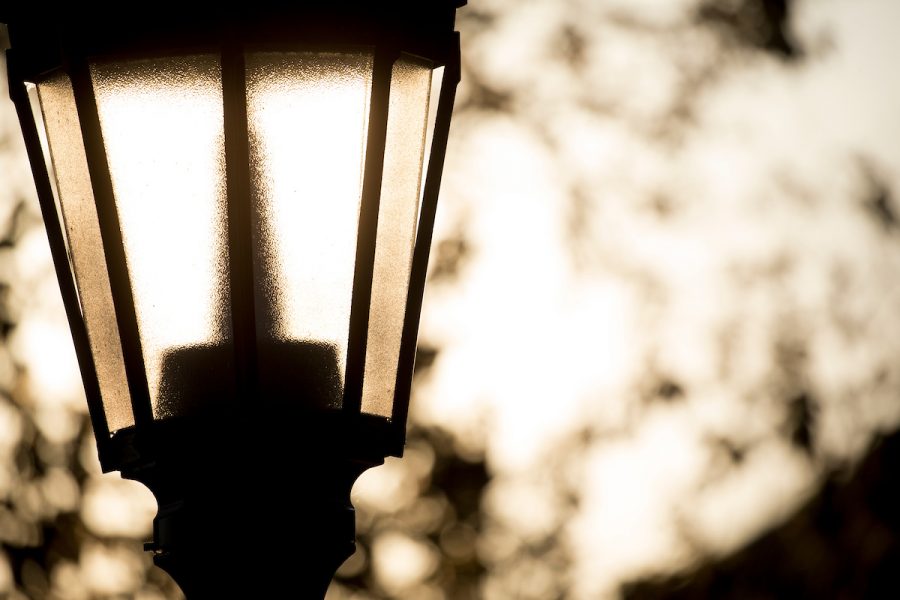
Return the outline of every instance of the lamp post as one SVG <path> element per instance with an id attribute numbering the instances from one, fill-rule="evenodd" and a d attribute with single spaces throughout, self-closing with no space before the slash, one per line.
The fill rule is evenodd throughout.
<path id="1" fill-rule="evenodd" d="M 49 13 L 33 8 L 0 10 L 0 22 L 8 23 L 11 45 L 7 58 L 11 95 L 19 115 L 84 385 L 102 468 L 146 484 L 159 502 L 150 551 L 190 597 L 322 597 L 335 570 L 353 552 L 355 524 L 349 489 L 365 469 L 402 454 L 419 316 L 450 118 L 459 71 L 459 44 L 453 17 L 465 0 L 298 1 L 255 0 L 250 7 L 226 8 L 227 3 L 192 9 L 164 2 L 145 15 L 133 7 L 114 15 L 101 3 Z"/>

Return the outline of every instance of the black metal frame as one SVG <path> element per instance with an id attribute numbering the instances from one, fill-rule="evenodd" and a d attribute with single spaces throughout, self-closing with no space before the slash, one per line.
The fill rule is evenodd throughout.
<path id="1" fill-rule="evenodd" d="M 83 138 L 98 217 L 119 334 L 122 346 L 126 374 L 136 428 L 143 429 L 152 423 L 153 417 L 135 306 L 120 225 L 115 204 L 112 182 L 100 126 L 100 120 L 87 60 L 83 57 L 77 57 L 68 65 Z"/>
<path id="2" fill-rule="evenodd" d="M 211 17 L 187 14 L 167 22 L 144 20 L 113 29 L 105 19 L 92 19 L 93 9 L 45 20 L 34 11 L 9 15 L 12 49 L 8 51 L 10 93 L 17 107 L 47 228 L 53 258 L 74 341 L 104 470 L 113 470 L 152 460 L 160 427 L 153 417 L 130 281 L 88 64 L 89 58 L 137 58 L 213 51 L 221 57 L 224 113 L 226 184 L 232 326 L 235 348 L 237 405 L 228 408 L 246 413 L 245 399 L 255 398 L 258 385 L 251 235 L 250 185 L 248 178 L 249 151 L 244 60 L 247 47 L 296 48 L 299 39 L 305 47 L 370 47 L 375 54 L 356 254 L 342 412 L 351 420 L 361 416 L 368 426 L 357 432 L 377 444 L 380 454 L 402 455 L 418 327 L 442 168 L 459 68 L 459 37 L 452 29 L 457 0 L 418 2 L 397 0 L 375 4 L 359 0 L 326 3 L 306 2 L 282 11 L 277 20 L 265 15 L 273 8 L 264 1 L 239 15 L 217 12 Z M 392 416 L 388 419 L 360 415 L 375 249 L 393 64 L 402 52 L 422 57 L 444 70 L 427 170 L 409 280 Z M 46 168 L 24 83 L 36 82 L 60 69 L 71 78 L 95 198 L 135 422 L 133 430 L 110 436 L 103 409 L 96 372 Z"/>
<path id="3" fill-rule="evenodd" d="M 245 52 L 241 43 L 234 41 L 225 44 L 222 54 L 223 107 L 225 126 L 226 179 L 228 204 L 228 221 L 231 309 L 238 397 L 246 397 L 256 389 L 258 377 L 252 253 L 252 219 L 250 201 L 250 185 L 246 167 L 250 162 L 246 100 Z M 244 202 L 232 200 L 240 198 L 248 199 Z"/>
<path id="4" fill-rule="evenodd" d="M 70 267 L 63 228 L 57 213 L 50 180 L 30 102 L 24 82 L 25 78 L 18 72 L 19 64 L 15 50 L 7 50 L 7 68 L 10 81 L 10 96 L 16 108 L 37 190 L 41 212 L 43 217 L 55 270 L 76 353 L 76 357 L 82 377 L 91 420 L 97 442 L 102 468 L 107 471 L 112 466 L 107 463 L 109 439 L 110 434 L 102 401 L 97 374 L 90 350 L 87 331 L 80 305 L 73 273 Z"/>
<path id="5" fill-rule="evenodd" d="M 206 13 L 164 1 L 154 17 L 110 14 L 108 5 L 68 6 L 48 17 L 32 5 L 0 9 L 0 22 L 10 23 L 11 48 L 7 54 L 10 90 L 22 128 L 104 471 L 116 470 L 147 485 L 158 499 L 159 511 L 154 521 L 154 561 L 173 575 L 190 598 L 229 597 L 234 594 L 281 597 L 289 585 L 303 597 L 323 596 L 334 569 L 353 551 L 353 510 L 348 495 L 357 475 L 391 455 L 402 456 L 419 320 L 450 120 L 460 70 L 459 35 L 453 31 L 455 11 L 466 0 L 299 0 L 290 6 L 277 0 L 255 0 L 251 6 L 231 9 L 214 4 Z M 223 97 L 230 304 L 234 345 L 236 399 L 224 398 L 216 412 L 154 420 L 134 303 L 88 61 L 210 53 L 220 56 Z M 316 410 L 302 403 L 275 404 L 260 396 L 254 289 L 245 58 L 249 48 L 297 49 L 299 39 L 305 49 L 365 47 L 373 53 L 373 75 L 349 328 L 342 410 Z M 360 413 L 393 65 L 402 52 L 423 58 L 444 71 L 432 135 L 407 291 L 392 418 Z M 135 424 L 110 434 L 88 335 L 36 123 L 25 85 L 61 71 L 70 77 L 93 190 Z M 308 564 L 303 574 L 295 570 L 298 556 Z M 297 483 L 316 493 L 295 493 Z M 115 28 L 107 26 L 118 15 Z"/>
<path id="6" fill-rule="evenodd" d="M 459 39 L 456 33 L 456 57 L 445 62 L 434 128 L 432 148 L 425 150 L 432 152 L 423 184 L 424 190 L 411 269 L 400 351 L 392 419 L 393 426 L 403 430 L 395 433 L 394 438 L 400 440 L 401 447 L 391 449 L 395 453 L 402 453 L 402 449 L 408 412 L 422 304 L 437 208 L 437 204 L 449 133 L 450 120 L 452 114 L 457 86 L 460 80 Z"/>
<path id="7" fill-rule="evenodd" d="M 356 256 L 348 337 L 348 344 L 344 393 L 342 409 L 351 413 L 358 413 L 361 406 L 369 316 L 375 258 L 376 240 L 388 122 L 388 107 L 390 96 L 392 68 L 400 53 L 392 48 L 378 48 L 374 56 L 373 74 L 361 204 L 358 228 Z"/>

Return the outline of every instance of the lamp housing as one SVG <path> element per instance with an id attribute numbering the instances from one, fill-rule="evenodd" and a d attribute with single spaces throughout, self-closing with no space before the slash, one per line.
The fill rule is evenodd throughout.
<path id="1" fill-rule="evenodd" d="M 418 327 L 438 194 L 460 64 L 454 12 L 465 0 L 299 1 L 256 0 L 253 4 L 160 2 L 151 12 L 86 2 L 41 11 L 33 5 L 0 9 L 0 21 L 8 24 L 11 46 L 6 55 L 11 97 L 18 112 L 87 399 L 102 468 L 146 483 L 161 504 L 150 548 L 190 595 L 210 594 L 210 579 L 223 564 L 203 557 L 209 548 L 230 542 L 278 547 L 288 534 L 334 548 L 325 562 L 353 550 L 353 515 L 348 492 L 358 474 L 389 456 L 402 456 Z M 222 530 L 222 521 L 253 512 L 272 512 L 267 526 Z M 302 512 L 329 515 L 341 533 L 333 536 L 314 518 L 297 519 L 282 532 L 271 528 Z M 297 496 L 298 480 L 310 493 Z M 255 562 L 258 571 L 276 559 Z"/>

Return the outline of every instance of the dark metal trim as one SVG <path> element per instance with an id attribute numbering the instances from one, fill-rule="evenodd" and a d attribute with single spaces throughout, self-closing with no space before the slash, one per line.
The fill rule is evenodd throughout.
<path id="1" fill-rule="evenodd" d="M 42 45 L 59 33 L 69 29 L 80 32 L 79 49 L 86 55 L 93 55 L 97 50 L 140 46 L 160 39 L 170 46 L 197 36 L 215 37 L 219 32 L 238 26 L 247 31 L 266 31 L 277 36 L 285 35 L 296 38 L 341 39 L 381 38 L 376 41 L 377 45 L 400 43 L 404 37 L 434 38 L 437 34 L 452 31 L 456 10 L 463 2 L 447 0 L 410 0 L 374 2 L 370 0 L 334 0 L 327 2 L 302 2 L 286 3 L 279 0 L 259 0 L 236 8 L 221 3 L 207 6 L 186 6 L 184 2 L 166 2 L 153 8 L 151 17 L 142 14 L 139 19 L 125 7 L 111 7 L 104 3 L 93 2 L 59 6 L 53 11 L 44 10 L 38 5 L 23 4 L 5 14 L 6 22 L 12 21 L 13 45 L 26 41 L 19 31 L 32 36 L 36 43 Z"/>
<path id="2" fill-rule="evenodd" d="M 392 69 L 394 62 L 399 56 L 399 51 L 394 49 L 377 48 L 374 59 L 371 100 L 363 182 L 351 307 L 343 407 L 344 411 L 359 412 L 361 404 L 375 255 L 375 251 L 387 131 Z"/>
<path id="3" fill-rule="evenodd" d="M 414 366 L 419 325 L 439 192 L 456 90 L 460 78 L 459 37 L 456 33 L 454 59 L 447 62 L 440 91 L 430 158 L 424 188 L 423 198 L 411 269 L 403 330 L 402 334 L 391 425 L 395 428 L 391 453 L 397 456 L 402 455 L 403 450 Z"/>
<path id="4" fill-rule="evenodd" d="M 83 138 L 94 195 L 113 300 L 136 427 L 140 429 L 153 422 L 153 416 L 132 288 L 128 271 L 122 235 L 116 207 L 111 179 L 89 67 L 86 59 L 80 57 L 72 60 L 69 67 Z"/>
<path id="5" fill-rule="evenodd" d="M 139 433 L 132 427 L 119 430 L 110 438 L 114 451 L 120 459 L 116 466 L 126 478 L 140 477 L 141 471 L 163 462 L 176 463 L 189 455 L 199 458 L 207 469 L 220 462 L 226 446 L 231 448 L 244 447 L 249 455 L 266 446 L 283 448 L 256 465 L 256 469 L 285 468 L 274 457 L 287 455 L 287 449 L 306 446 L 328 459 L 346 458 L 363 461 L 380 460 L 385 456 L 391 433 L 390 423 L 386 418 L 363 413 L 353 414 L 338 410 L 321 410 L 301 401 L 293 403 L 269 402 L 263 396 L 252 411 L 219 411 L 193 416 L 179 416 L 155 421 Z"/>
<path id="6" fill-rule="evenodd" d="M 251 194 L 249 178 L 249 139 L 246 94 L 245 50 L 239 41 L 228 41 L 222 51 L 222 76 L 224 109 L 226 182 L 232 329 L 239 403 L 249 401 L 257 388 L 258 374 L 253 265 Z"/>
<path id="7" fill-rule="evenodd" d="M 116 468 L 109 461 L 108 450 L 110 443 L 110 434 L 103 404 L 97 375 L 90 348 L 86 327 L 81 310 L 60 221 L 57 212 L 53 193 L 28 95 L 25 88 L 25 79 L 20 76 L 16 52 L 9 50 L 7 54 L 7 65 L 10 96 L 16 108 L 35 184 L 57 278 L 75 349 L 76 356 L 84 387 L 91 421 L 97 443 L 101 466 L 105 472 Z"/>
<path id="8" fill-rule="evenodd" d="M 447 48 L 452 46 L 454 32 L 446 32 L 428 37 L 407 35 L 387 38 L 383 35 L 361 32 L 351 35 L 347 32 L 340 34 L 325 35 L 325 32 L 314 30 L 301 34 L 295 28 L 282 32 L 267 31 L 263 33 L 251 31 L 244 32 L 243 38 L 248 52 L 369 52 L 373 48 L 395 48 L 404 53 L 424 58 L 439 66 L 444 66 L 448 60 Z"/>

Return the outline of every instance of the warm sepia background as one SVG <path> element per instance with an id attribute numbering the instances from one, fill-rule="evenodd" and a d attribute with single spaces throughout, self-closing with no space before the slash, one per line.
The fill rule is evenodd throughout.
<path id="1" fill-rule="evenodd" d="M 884 0 L 473 0 L 460 14 L 465 72 L 450 142 L 430 282 L 426 297 L 407 455 L 365 475 L 354 490 L 361 549 L 341 570 L 328 599 L 885 598 L 900 598 L 900 240 L 900 1 Z M 72 348 L 4 75 L 0 108 L 0 597 L 71 600 L 95 598 L 179 599 L 180 593 L 140 550 L 156 508 L 151 495 L 137 484 L 99 473 Z"/>

